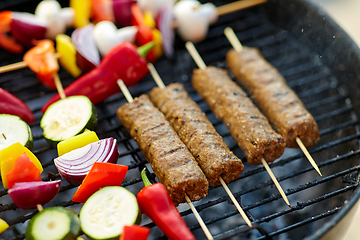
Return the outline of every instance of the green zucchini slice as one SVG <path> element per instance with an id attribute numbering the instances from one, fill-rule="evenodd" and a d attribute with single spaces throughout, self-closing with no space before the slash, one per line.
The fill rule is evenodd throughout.
<path id="1" fill-rule="evenodd" d="M 123 187 L 117 186 L 109 186 L 101 189 L 96 192 L 86 201 L 81 209 L 79 214 L 82 231 L 91 239 L 101 240 L 116 239 L 118 240 L 122 232 L 125 225 L 139 224 L 141 219 L 141 213 L 135 195 Z"/>
<path id="2" fill-rule="evenodd" d="M 80 221 L 77 215 L 73 212 L 63 207 L 54 207 L 46 208 L 40 212 L 35 215 L 30 221 L 27 227 L 25 235 L 26 240 L 75 240 L 79 235 L 81 230 L 80 225 Z"/>
<path id="3" fill-rule="evenodd" d="M 15 143 L 18 142 L 24 146 L 31 150 L 33 147 L 33 137 L 32 132 L 28 124 L 19 117 L 14 115 L 4 114 L 0 114 L 0 151 L 5 148 L 6 148 Z"/>
<path id="4" fill-rule="evenodd" d="M 95 106 L 91 102 L 86 96 L 71 96 L 60 100 L 54 103 L 48 107 L 41 120 L 40 125 L 43 130 L 43 134 L 45 138 L 53 142 L 59 142 L 68 138 L 76 135 L 82 133 L 86 129 L 95 130 L 97 123 L 97 115 Z"/>

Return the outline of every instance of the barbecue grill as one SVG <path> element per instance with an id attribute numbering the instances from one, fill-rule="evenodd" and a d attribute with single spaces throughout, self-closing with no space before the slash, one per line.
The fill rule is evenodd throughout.
<path id="1" fill-rule="evenodd" d="M 318 124 L 322 139 L 309 150 L 323 173 L 323 178 L 313 169 L 299 149 L 287 149 L 282 157 L 270 165 L 273 171 L 288 197 L 291 204 L 291 209 L 285 204 L 262 165 L 254 166 L 248 164 L 243 154 L 234 142 L 226 128 L 214 115 L 191 86 L 192 69 L 197 68 L 184 46 L 183 42 L 177 37 L 175 43 L 175 55 L 170 59 L 163 57 L 156 62 L 155 66 L 166 85 L 172 82 L 181 82 L 192 97 L 205 112 L 210 120 L 234 153 L 244 161 L 245 169 L 239 179 L 228 185 L 256 228 L 249 229 L 222 187 L 210 187 L 208 196 L 194 204 L 215 239 L 335 239 L 341 235 L 355 211 L 360 194 L 358 178 L 359 176 L 360 102 L 357 98 L 360 88 L 360 53 L 358 48 L 345 32 L 324 12 L 306 0 L 269 0 L 266 4 L 222 16 L 210 28 L 207 39 L 195 45 L 206 64 L 226 68 L 225 54 L 231 48 L 222 31 L 228 26 L 233 28 L 241 42 L 245 45 L 259 48 L 266 59 L 278 69 L 301 99 Z M 61 179 L 53 163 L 57 153 L 44 138 L 39 124 L 42 114 L 39 109 L 54 93 L 41 85 L 31 70 L 26 68 L 0 75 L 0 86 L 18 97 L 28 104 L 35 114 L 36 122 L 30 125 L 34 136 L 34 151 L 44 167 L 43 180 Z M 143 186 L 139 172 L 146 166 L 151 180 L 158 181 L 135 143 L 115 115 L 117 108 L 127 102 L 122 93 L 118 93 L 97 106 L 99 123 L 96 131 L 100 138 L 113 137 L 117 139 L 120 156 L 117 163 L 129 166 L 129 171 L 122 185 L 135 194 L 139 192 Z M 0 187 L 0 217 L 6 220 L 10 226 L 0 237 L 7 239 L 23 239 L 28 220 L 38 211 L 34 210 L 25 211 L 16 207 L 7 194 L 7 190 Z M 67 207 L 78 212 L 82 205 L 73 203 L 70 199 L 77 188 L 62 180 L 60 193 L 44 208 L 57 205 Z M 0 10 L 11 10 L 33 12 L 39 1 L 23 0 L 1 1 Z M 178 209 L 197 239 L 206 239 L 204 234 L 188 206 L 182 203 Z M 156 85 L 151 76 L 147 76 L 129 90 L 134 97 L 147 93 Z M 22 55 L 15 55 L 0 49 L 0 66 L 22 61 Z M 147 217 L 143 216 L 142 224 L 151 228 L 151 239 L 167 239 Z M 59 75 L 65 87 L 75 79 L 61 68 Z M 213 3 L 218 6 L 232 1 L 217 1 Z M 64 7 L 69 1 L 59 1 Z"/>

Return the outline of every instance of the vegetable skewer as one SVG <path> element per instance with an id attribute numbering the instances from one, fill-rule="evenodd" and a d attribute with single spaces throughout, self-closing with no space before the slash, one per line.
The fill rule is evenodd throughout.
<path id="1" fill-rule="evenodd" d="M 244 145 L 239 145 L 242 144 L 238 141 L 239 146 L 240 146 L 245 153 L 247 155 L 248 161 L 252 164 L 257 164 L 259 160 L 260 159 L 256 159 L 259 157 L 261 158 L 260 162 L 262 163 L 273 181 L 285 202 L 290 208 L 290 204 L 286 196 L 286 195 L 271 170 L 264 158 L 264 155 L 256 157 L 253 159 L 250 158 L 252 153 L 248 149 L 244 148 Z M 191 42 L 186 42 L 186 47 L 196 63 L 201 70 L 203 70 L 207 69 L 207 67 L 194 46 Z M 284 150 L 284 148 L 283 147 L 281 152 L 275 148 L 276 149 L 269 149 L 270 151 L 272 150 L 277 153 L 281 155 Z M 279 142 L 274 144 L 277 145 L 284 145 L 280 140 L 280 134 L 278 138 Z M 260 115 L 259 115 L 254 118 L 261 118 Z M 246 127 L 244 124 L 243 126 L 244 130 Z M 257 143 L 254 145 L 258 145 L 257 141 L 253 143 Z M 275 155 L 270 157 L 275 158 Z"/>
<path id="2" fill-rule="evenodd" d="M 285 111 L 293 109 L 297 110 L 301 109 L 301 113 L 296 112 L 298 121 L 305 121 L 309 123 L 306 125 L 299 125 L 299 128 L 295 125 L 288 125 L 292 132 L 282 132 L 278 131 L 287 140 L 287 145 L 291 145 L 288 147 L 294 147 L 292 141 L 293 136 L 286 136 L 293 134 L 299 134 L 295 138 L 296 142 L 306 156 L 310 163 L 319 174 L 321 177 L 322 175 L 316 163 L 308 151 L 300 137 L 305 139 L 308 146 L 312 145 L 317 141 L 318 137 L 318 129 L 315 121 L 312 117 L 306 110 L 294 92 L 287 86 L 285 82 L 281 82 L 281 87 L 292 100 L 290 101 L 294 101 L 287 105 L 288 108 L 281 109 L 285 112 Z M 236 52 L 238 54 L 243 51 L 243 47 L 233 30 L 229 27 L 224 29 L 224 33 Z M 267 117 L 271 123 L 275 123 L 279 121 L 279 120 L 267 113 L 260 103 L 259 106 Z M 253 93 L 252 96 L 257 103 L 261 100 Z M 234 63 L 232 66 L 233 73 L 236 68 Z M 281 122 L 281 124 L 286 124 L 289 122 L 284 118 L 287 123 Z M 279 82 L 274 78 L 276 80 L 272 80 L 274 83 Z M 239 77 L 237 77 L 238 82 L 241 83 Z M 279 124 L 274 124 L 276 129 L 279 129 L 275 126 Z M 235 56 L 232 52 L 232 56 L 235 57 Z M 289 108 L 290 105 L 294 107 Z M 300 136 L 299 132 L 303 134 Z M 240 66 L 236 67 L 240 69 Z M 277 73 L 276 76 L 280 76 Z M 275 86 L 279 88 L 279 85 Z M 313 131 L 315 133 L 309 133 Z M 257 59 L 260 61 L 262 59 Z M 294 116 L 289 114 L 289 116 Z M 261 81 L 259 78 L 259 82 Z M 263 99 L 267 101 L 267 99 Z M 284 105 L 284 103 L 280 105 Z M 297 116 L 301 114 L 301 116 Z M 311 139 L 314 138 L 315 140 Z"/>
<path id="3" fill-rule="evenodd" d="M 149 70 L 159 88 L 155 88 L 150 91 L 150 98 L 157 107 L 163 112 L 178 134 L 200 165 L 209 181 L 210 185 L 218 185 L 218 181 L 222 185 L 245 221 L 250 228 L 252 224 L 224 181 L 223 176 L 229 182 L 239 177 L 243 169 L 243 164 L 228 148 L 201 110 L 196 103 L 190 99 L 182 85 L 176 84 L 171 84 L 166 88 L 163 82 L 152 63 L 148 63 Z M 207 140 L 203 139 L 201 146 L 194 146 L 189 143 L 198 138 L 203 137 L 207 138 Z M 193 124 L 196 125 L 196 129 L 189 129 Z M 180 124 L 174 119 L 182 119 Z M 199 151 L 200 147 L 204 151 Z M 168 105 L 172 102 L 171 107 Z M 162 107 L 166 105 L 168 107 Z"/>
<path id="4" fill-rule="evenodd" d="M 187 193 L 185 193 L 185 197 L 186 201 L 189 205 L 194 214 L 198 221 L 200 225 L 208 239 L 213 239 L 212 235 L 211 234 L 200 216 L 199 215 L 196 209 L 193 205 Z M 134 100 L 127 88 L 123 81 L 119 79 L 117 82 L 120 88 L 128 102 L 129 103 L 133 103 L 134 101 Z"/>

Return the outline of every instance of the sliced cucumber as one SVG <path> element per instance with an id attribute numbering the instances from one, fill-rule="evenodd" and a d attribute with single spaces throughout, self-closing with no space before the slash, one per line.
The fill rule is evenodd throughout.
<path id="1" fill-rule="evenodd" d="M 108 186 L 110 187 L 105 187 L 94 193 L 85 203 L 80 211 L 79 217 L 80 217 L 81 226 L 82 230 L 89 238 L 98 240 L 119 239 L 125 225 L 131 225 L 136 223 L 140 223 L 141 217 L 141 213 L 135 195 L 121 186 Z"/>
<path id="2" fill-rule="evenodd" d="M 36 214 L 30 221 L 27 227 L 25 236 L 26 240 L 75 240 L 80 233 L 81 230 L 80 225 L 80 221 L 76 213 L 63 207 L 54 207 L 46 208 L 42 211 Z"/>
<path id="3" fill-rule="evenodd" d="M 6 148 L 15 143 L 18 142 L 24 146 L 31 150 L 33 147 L 33 137 L 32 132 L 28 124 L 25 122 L 19 117 L 14 115 L 4 114 L 0 114 L 0 151 L 5 148 Z"/>
<path id="4" fill-rule="evenodd" d="M 86 96 L 71 96 L 60 100 L 50 105 L 44 114 L 41 120 L 40 125 L 43 130 L 44 137 L 53 142 L 58 142 L 74 136 L 82 132 L 86 129 L 95 130 L 97 123 L 97 115 L 95 106 L 91 102 Z"/>

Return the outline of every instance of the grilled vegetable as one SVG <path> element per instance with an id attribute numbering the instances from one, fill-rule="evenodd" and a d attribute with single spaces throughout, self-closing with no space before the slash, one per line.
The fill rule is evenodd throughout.
<path id="1" fill-rule="evenodd" d="M 147 62 L 143 56 L 145 56 L 148 50 L 153 47 L 153 42 L 138 48 L 133 44 L 126 42 L 122 42 L 110 51 L 102 60 L 99 66 L 98 66 L 89 72 L 83 75 L 65 88 L 65 96 L 82 95 L 87 96 L 94 105 L 103 101 L 113 94 L 120 92 L 117 82 L 118 79 L 122 79 L 128 87 L 134 85 L 144 77 L 148 72 Z M 45 111 L 48 106 L 59 99 L 59 94 L 54 96 L 43 106 L 42 111 Z"/>
<path id="2" fill-rule="evenodd" d="M 87 176 L 85 178 L 80 186 L 74 194 L 71 201 L 84 203 L 90 196 L 100 189 L 107 186 L 120 186 L 124 179 L 127 172 L 128 168 L 127 166 L 101 162 L 95 162 Z"/>
<path id="3" fill-rule="evenodd" d="M 36 166 L 30 159 L 27 155 L 28 154 L 24 153 L 18 157 L 15 162 L 15 164 L 12 170 L 6 174 L 7 184 L 8 184 L 8 188 L 11 189 L 15 183 L 25 182 L 38 181 L 42 181 L 39 169 Z"/>
<path id="4" fill-rule="evenodd" d="M 76 60 L 76 56 L 77 52 L 69 36 L 64 34 L 60 34 L 56 36 L 56 50 L 59 55 L 60 53 L 59 61 L 62 67 L 67 71 L 74 77 L 78 77 L 82 72 L 80 68 L 77 65 Z"/>
<path id="5" fill-rule="evenodd" d="M 93 24 L 88 24 L 87 26 L 77 29 L 72 33 L 71 38 L 72 42 L 77 50 L 76 57 L 76 63 L 84 72 L 88 72 L 100 64 L 100 55 L 95 43 L 95 41 L 92 33 L 94 26 Z"/>
<path id="6" fill-rule="evenodd" d="M 194 236 L 187 226 L 177 209 L 171 200 L 165 186 L 160 183 L 151 184 L 146 175 L 145 168 L 141 173 L 142 178 L 144 182 L 145 186 L 137 195 L 137 200 L 140 207 L 141 211 L 149 217 L 169 239 L 176 240 L 195 240 Z"/>
<path id="7" fill-rule="evenodd" d="M 16 41 L 13 37 L 9 36 L 8 33 L 10 31 L 11 27 L 10 27 L 12 19 L 12 12 L 10 11 L 4 11 L 0 12 L 0 47 L 1 47 L 11 52 L 18 54 L 22 52 L 23 50 L 23 46 L 17 42 Z"/>
<path id="8" fill-rule="evenodd" d="M 71 184 L 77 186 L 81 184 L 81 183 L 89 172 L 95 162 L 99 162 L 116 163 L 119 155 L 117 148 L 116 140 L 112 138 L 107 138 L 97 142 L 91 143 L 81 148 L 73 150 L 53 160 L 62 178 Z"/>
<path id="9" fill-rule="evenodd" d="M 72 96 L 60 100 L 51 105 L 44 114 L 41 120 L 40 125 L 43 130 L 44 137 L 53 142 L 58 142 L 74 136 L 82 132 L 86 129 L 95 130 L 97 123 L 97 114 L 96 109 L 88 98 L 84 96 Z"/>
<path id="10" fill-rule="evenodd" d="M 1 88 L 0 89 L 0 114 L 9 114 L 18 116 L 24 121 L 28 123 L 31 123 L 35 121 L 35 119 L 33 113 L 27 105 L 15 96 L 12 94 Z"/>
<path id="11" fill-rule="evenodd" d="M 81 228 L 88 237 L 92 239 L 119 239 L 125 225 L 130 225 L 141 222 L 141 213 L 135 196 L 131 192 L 120 186 L 111 186 L 109 187 L 105 187 L 93 194 L 85 203 L 80 211 L 80 216 Z"/>
<path id="12" fill-rule="evenodd" d="M 24 55 L 23 59 L 27 66 L 33 71 L 34 71 L 37 77 L 42 84 L 48 88 L 53 90 L 57 89 L 53 79 L 55 74 L 59 71 L 59 67 L 57 59 L 55 57 L 55 51 L 54 44 L 51 40 L 47 39 L 42 40 L 36 41 L 36 45 L 28 51 Z"/>
<path id="13" fill-rule="evenodd" d="M 87 130 L 82 133 L 73 137 L 72 137 L 60 142 L 57 144 L 58 156 L 60 156 L 64 154 L 83 147 L 91 143 L 99 141 L 99 139 L 96 133 L 97 132 Z"/>
<path id="14" fill-rule="evenodd" d="M 80 222 L 77 214 L 63 207 L 58 206 L 54 207 L 46 208 L 40 212 L 35 215 L 30 221 L 27 227 L 25 235 L 26 240 L 75 240 L 80 233 Z"/>
<path id="15" fill-rule="evenodd" d="M 147 240 L 150 233 L 150 229 L 147 227 L 136 225 L 133 225 L 129 226 L 124 226 L 122 236 L 121 234 L 120 240 Z"/>
<path id="16" fill-rule="evenodd" d="M 12 188 L 8 190 L 8 194 L 15 204 L 15 205 L 24 210 L 31 209 L 35 209 L 38 204 L 43 205 L 51 201 L 57 194 L 60 188 L 61 179 L 60 180 L 52 181 L 44 182 L 40 181 L 32 182 L 27 182 L 15 183 Z"/>
<path id="17" fill-rule="evenodd" d="M 12 12 L 11 30 L 11 34 L 15 39 L 26 47 L 30 48 L 34 46 L 34 40 L 38 40 L 43 39 L 47 30 L 47 25 L 33 14 L 22 12 Z"/>
<path id="18" fill-rule="evenodd" d="M 22 145 L 30 149 L 34 148 L 33 147 L 33 137 L 31 129 L 27 123 L 22 120 L 17 116 L 5 114 L 0 114 L 0 151 L 5 148 L 6 148 L 15 143 L 18 142 Z"/>
<path id="19" fill-rule="evenodd" d="M 8 222 L 6 222 L 2 219 L 0 219 L 0 234 L 6 230 L 8 227 L 9 229 L 9 225 L 6 223 Z"/>
<path id="20" fill-rule="evenodd" d="M 2 179 L 4 187 L 5 188 L 7 188 L 7 180 L 6 175 L 11 171 L 12 171 L 15 165 L 15 161 L 17 160 L 19 156 L 25 153 L 34 164 L 39 169 L 40 173 L 43 171 L 42 165 L 35 155 L 28 149 L 17 142 L 8 147 L 4 149 L 0 152 L 1 174 Z"/>

